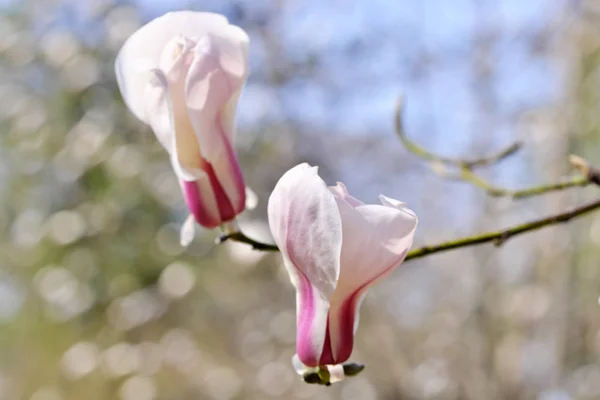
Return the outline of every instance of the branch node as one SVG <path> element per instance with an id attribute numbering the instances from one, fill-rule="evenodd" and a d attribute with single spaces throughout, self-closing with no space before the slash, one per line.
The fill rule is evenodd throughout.
<path id="1" fill-rule="evenodd" d="M 569 155 L 569 163 L 576 169 L 591 182 L 597 185 L 600 185 L 600 169 L 597 168 L 590 165 L 588 161 L 581 157 L 573 154 Z"/>
<path id="2" fill-rule="evenodd" d="M 501 233 L 500 234 L 495 240 L 494 238 L 493 245 L 496 247 L 500 247 L 509 239 L 510 235 L 510 233 L 506 231 L 505 231 Z"/>

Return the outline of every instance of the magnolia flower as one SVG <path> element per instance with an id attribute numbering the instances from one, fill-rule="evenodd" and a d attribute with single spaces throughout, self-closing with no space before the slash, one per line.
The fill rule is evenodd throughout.
<path id="1" fill-rule="evenodd" d="M 246 190 L 241 170 L 233 147 L 235 135 L 235 114 L 238 98 L 248 75 L 248 37 L 242 29 L 229 23 L 225 17 L 211 13 L 183 11 L 168 13 L 144 25 L 125 42 L 116 59 L 115 67 L 118 84 L 126 105 L 136 117 L 151 127 L 160 143 L 168 152 L 187 204 L 191 213 L 182 230 L 182 242 L 188 242 L 193 236 L 194 220 L 204 227 L 213 228 L 231 221 L 245 208 Z"/>
<path id="2" fill-rule="evenodd" d="M 417 216 L 402 202 L 380 195 L 381 204 L 366 205 L 350 195 L 342 183 L 328 188 L 318 174 L 317 168 L 301 163 L 287 172 L 281 177 L 269 199 L 268 210 L 269 222 L 274 238 L 282 253 L 285 265 L 297 293 L 297 358 L 309 371 L 315 367 L 327 367 L 343 363 L 350 358 L 353 347 L 354 334 L 358 324 L 358 311 L 367 289 L 395 269 L 403 260 L 412 244 L 417 222 Z"/>

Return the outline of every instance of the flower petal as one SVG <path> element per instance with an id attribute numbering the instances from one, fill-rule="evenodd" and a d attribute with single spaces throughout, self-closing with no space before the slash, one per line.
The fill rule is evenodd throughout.
<path id="1" fill-rule="evenodd" d="M 245 207 L 248 210 L 252 210 L 256 208 L 258 204 L 259 200 L 258 196 L 250 187 L 246 187 L 245 192 L 246 196 L 246 200 Z"/>
<path id="2" fill-rule="evenodd" d="M 188 153 L 198 147 L 194 141 L 185 140 L 177 139 L 175 132 L 174 119 L 172 105 L 167 78 L 165 74 L 159 69 L 150 70 L 151 77 L 146 87 L 145 102 L 146 110 L 150 116 L 149 120 L 149 124 L 160 142 L 170 155 L 170 159 L 176 175 L 182 180 L 189 181 L 193 181 L 205 175 L 204 171 L 198 167 L 198 163 L 192 160 L 198 152 L 193 153 L 182 156 L 178 150 L 179 147 L 183 147 Z M 196 140 L 192 135 L 191 139 Z"/>
<path id="3" fill-rule="evenodd" d="M 329 383 L 334 383 L 339 382 L 345 379 L 346 375 L 344 369 L 344 365 L 340 364 L 334 365 L 326 365 L 330 375 Z M 307 373 L 317 373 L 318 369 L 317 367 L 308 367 L 302 363 L 300 359 L 296 353 L 292 358 L 292 365 L 294 369 L 298 375 L 303 376 Z"/>
<path id="4" fill-rule="evenodd" d="M 145 94 L 145 110 L 149 118 L 148 123 L 152 129 L 162 146 L 170 153 L 173 146 L 173 132 L 174 128 L 172 118 L 172 112 L 170 103 L 167 79 L 163 72 L 158 69 L 154 69 L 149 72 L 151 76 L 146 87 Z"/>
<path id="5" fill-rule="evenodd" d="M 246 44 L 224 42 L 222 38 L 212 35 L 206 35 L 197 42 L 193 59 L 190 65 L 186 81 L 185 94 L 189 114 L 199 141 L 202 145 L 202 152 L 204 157 L 209 160 L 215 160 L 223 151 L 223 140 L 232 143 L 231 130 L 233 124 L 228 121 L 225 127 L 222 113 L 226 111 L 227 117 L 232 119 L 236 116 L 230 110 L 224 110 L 230 101 L 236 101 L 247 75 L 246 55 L 243 48 Z"/>
<path id="6" fill-rule="evenodd" d="M 246 33 L 241 29 L 235 26 L 230 25 L 228 30 L 221 31 L 219 36 L 216 36 L 220 47 L 220 63 L 224 70 L 226 70 L 232 78 L 234 78 L 233 93 L 221 111 L 221 121 L 222 127 L 229 140 L 232 145 L 235 141 L 236 128 L 235 119 L 238 100 L 241 94 L 242 88 L 247 78 L 249 71 L 249 53 L 249 39 Z"/>
<path id="7" fill-rule="evenodd" d="M 330 383 L 334 383 L 342 381 L 346 378 L 344 370 L 344 366 L 341 364 L 337 364 L 335 365 L 331 365 L 327 366 L 330 374 Z"/>
<path id="8" fill-rule="evenodd" d="M 416 214 L 411 210 L 408 207 L 406 203 L 397 200 L 380 194 L 379 198 L 382 205 L 389 207 L 395 208 L 402 211 L 407 213 L 412 216 L 416 218 Z"/>
<path id="9" fill-rule="evenodd" d="M 181 179 L 188 181 L 196 180 L 206 168 L 206 162 L 202 158 L 200 151 L 200 146 L 189 118 L 185 101 L 184 89 L 185 77 L 193 51 L 194 46 L 189 40 L 175 37 L 163 50 L 163 60 L 171 59 L 171 62 L 163 61 L 170 68 L 164 72 L 169 90 L 168 102 L 169 102 L 173 127 L 173 144 L 170 155 L 176 172 Z"/>
<path id="10" fill-rule="evenodd" d="M 229 70 L 222 65 L 223 52 L 233 52 L 228 47 L 235 47 L 235 44 L 222 45 L 222 38 L 206 35 L 198 41 L 185 83 L 185 92 L 187 111 L 197 139 L 201 146 L 202 157 L 212 164 L 217 177 L 236 213 L 241 212 L 245 206 L 245 188 L 242 173 L 230 138 L 225 130 L 220 116 L 227 103 L 244 82 L 245 76 L 245 70 L 242 77 L 233 75 Z M 243 53 L 238 43 L 239 63 L 245 62 Z M 241 68 L 246 68 L 243 64 Z"/>
<path id="11" fill-rule="evenodd" d="M 119 52 L 115 62 L 115 70 L 118 84 L 125 102 L 132 112 L 141 120 L 147 123 L 149 122 L 149 115 L 145 112 L 144 101 L 145 89 L 149 78 L 146 72 L 158 67 L 163 49 L 172 38 L 177 36 L 192 37 L 199 37 L 207 33 L 220 31 L 228 25 L 227 19 L 223 15 L 203 12 L 180 11 L 168 13 L 149 22 L 129 37 Z"/>
<path id="12" fill-rule="evenodd" d="M 325 342 L 329 300 L 335 290 L 340 270 L 340 254 L 342 246 L 342 223 L 334 197 L 317 173 L 317 168 L 301 163 L 287 172 L 281 177 L 270 197 L 268 206 L 269 224 L 275 241 L 281 250 L 290 278 L 297 291 L 297 352 L 300 359 L 307 366 L 318 366 Z"/>
<path id="13" fill-rule="evenodd" d="M 390 207 L 382 205 L 364 205 L 354 208 L 341 198 L 336 196 L 342 221 L 344 239 L 342 249 L 340 277 L 330 305 L 329 326 L 332 351 L 335 362 L 340 363 L 348 359 L 352 351 L 353 337 L 357 322 L 355 320 L 358 309 L 367 289 L 398 266 L 406 255 L 412 244 L 417 224 L 417 219 L 413 212 L 405 208 Z"/>
<path id="14" fill-rule="evenodd" d="M 363 202 L 355 198 L 349 194 L 345 185 L 341 182 L 337 182 L 336 186 L 333 186 L 329 188 L 333 194 L 340 198 L 344 200 L 353 207 L 357 207 L 364 204 Z"/>
<path id="15" fill-rule="evenodd" d="M 180 243 L 182 247 L 187 247 L 191 243 L 194 238 L 195 234 L 195 223 L 196 223 L 194 215 L 190 214 L 186 219 L 182 225 L 180 233 Z"/>
<path id="16" fill-rule="evenodd" d="M 242 172 L 237 157 L 234 150 L 229 143 L 225 143 L 225 153 L 223 154 L 212 163 L 212 168 L 222 190 L 226 196 L 232 208 L 232 210 L 236 215 L 242 212 L 246 206 L 246 189 Z"/>
<path id="17" fill-rule="evenodd" d="M 191 213 L 199 224 L 207 228 L 214 228 L 218 226 L 223 222 L 221 216 L 219 206 L 212 187 L 209 175 L 205 173 L 193 181 L 181 181 L 182 189 L 187 206 Z"/>
<path id="18" fill-rule="evenodd" d="M 303 375 L 307 372 L 316 372 L 318 368 L 314 367 L 307 367 L 307 366 L 303 364 L 298 355 L 299 354 L 294 354 L 291 361 L 293 367 L 297 374 L 302 376 Z"/>

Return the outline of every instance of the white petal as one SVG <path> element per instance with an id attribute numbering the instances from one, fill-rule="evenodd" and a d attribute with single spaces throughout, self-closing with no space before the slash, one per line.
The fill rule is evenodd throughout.
<path id="1" fill-rule="evenodd" d="M 207 175 L 205 171 L 199 168 L 193 168 L 184 166 L 177 160 L 176 153 L 172 153 L 175 154 L 170 157 L 171 163 L 175 173 L 180 180 L 186 181 L 190 182 L 205 178 L 208 179 Z"/>
<path id="2" fill-rule="evenodd" d="M 227 19 L 220 14 L 186 11 L 168 13 L 149 22 L 133 34 L 125 43 L 119 52 L 115 62 L 115 70 L 118 84 L 125 102 L 130 109 L 138 118 L 147 123 L 149 122 L 144 107 L 144 96 L 146 85 L 148 81 L 147 71 L 159 67 L 160 58 L 164 48 L 174 37 L 180 36 L 194 38 L 207 33 L 220 31 L 228 25 Z"/>
<path id="3" fill-rule="evenodd" d="M 225 235 L 232 234 L 238 232 L 239 232 L 239 228 L 238 224 L 236 220 L 232 220 L 225 223 L 220 226 L 221 230 Z"/>
<path id="4" fill-rule="evenodd" d="M 190 214 L 186 219 L 181 228 L 180 235 L 180 242 L 181 246 L 186 247 L 191 243 L 194 238 L 195 234 L 195 220 L 194 216 Z"/>
<path id="5" fill-rule="evenodd" d="M 338 201 L 342 221 L 344 240 L 342 251 L 342 264 L 339 285 L 341 291 L 357 288 L 369 283 L 383 272 L 394 266 L 400 261 L 400 257 L 410 249 L 418 221 L 414 213 L 406 208 L 396 208 L 379 205 L 365 205 L 354 208 L 347 207 Z"/>
<path id="6" fill-rule="evenodd" d="M 357 331 L 359 326 L 360 318 L 359 312 L 363 302 L 366 296 L 367 292 L 365 289 L 358 297 L 358 299 L 355 306 L 355 313 L 354 322 L 353 333 L 355 334 Z"/>
<path id="7" fill-rule="evenodd" d="M 298 375 L 303 375 L 308 372 L 316 372 L 318 368 L 314 367 L 308 367 L 301 362 L 300 359 L 297 354 L 294 354 L 291 361 L 292 361 L 292 365 Z"/>
<path id="8" fill-rule="evenodd" d="M 344 201 L 337 199 L 342 220 L 344 243 L 343 241 L 340 275 L 337 288 L 332 298 L 329 319 L 332 350 L 336 362 L 344 362 L 351 355 L 353 335 L 357 324 L 354 320 L 363 297 L 368 288 L 394 270 L 405 257 L 412 244 L 417 224 L 417 219 L 413 212 L 405 208 L 399 208 L 380 205 L 365 205 L 354 208 Z"/>
<path id="9" fill-rule="evenodd" d="M 340 271 L 339 260 L 342 243 L 342 225 L 339 212 L 334 198 L 323 181 L 318 175 L 318 169 L 303 163 L 287 171 L 279 180 L 270 196 L 268 206 L 269 223 L 273 236 L 283 255 L 294 267 L 289 271 L 293 281 L 298 272 L 303 273 L 307 278 L 326 298 L 330 297 L 336 286 Z"/>
<path id="10" fill-rule="evenodd" d="M 146 110 L 150 116 L 149 121 L 150 126 L 160 142 L 170 154 L 170 159 L 174 170 L 179 179 L 186 181 L 193 181 L 204 177 L 206 174 L 202 169 L 184 165 L 180 160 L 180 155 L 177 150 L 178 146 L 177 139 L 174 133 L 174 121 L 172 105 L 166 75 L 160 70 L 154 69 L 150 72 L 151 76 L 146 89 L 145 104 Z M 190 143 L 183 142 L 188 150 L 195 142 Z"/>
<path id="11" fill-rule="evenodd" d="M 341 182 L 337 182 L 336 186 L 329 187 L 331 191 L 335 196 L 344 200 L 353 207 L 356 207 L 364 204 L 363 202 L 355 198 L 349 194 L 345 185 Z"/>
<path id="12" fill-rule="evenodd" d="M 336 287 L 340 269 L 340 255 L 342 243 L 342 225 L 339 212 L 334 197 L 317 173 L 317 169 L 304 163 L 291 169 L 281 177 L 270 197 L 268 207 L 269 224 L 275 241 L 280 249 L 291 280 L 297 290 L 297 353 L 304 364 L 312 366 L 319 364 L 325 338 L 329 300 Z"/>
<path id="13" fill-rule="evenodd" d="M 245 81 L 246 73 L 241 76 L 234 75 L 221 64 L 223 49 L 218 37 L 210 35 L 205 35 L 198 42 L 195 48 L 193 57 L 185 83 L 185 99 L 191 121 L 198 139 L 202 146 L 202 154 L 209 162 L 214 162 L 223 153 L 225 140 L 232 144 L 231 133 L 220 118 L 225 115 L 229 118 L 235 118 L 235 114 L 231 112 L 231 106 L 226 106 L 232 101 L 237 101 L 237 95 Z M 239 68 L 247 70 L 242 49 L 239 49 L 236 62 L 240 64 Z"/>
<path id="14" fill-rule="evenodd" d="M 330 374 L 330 383 L 335 383 L 344 380 L 346 377 L 344 371 L 343 365 L 341 364 L 337 364 L 335 365 L 328 365 L 327 367 Z"/>
<path id="15" fill-rule="evenodd" d="M 171 112 L 171 117 L 173 125 L 173 142 L 172 146 L 171 157 L 175 170 L 180 178 L 189 182 L 191 177 L 196 177 L 198 169 L 202 169 L 202 158 L 200 152 L 200 146 L 189 118 L 185 101 L 184 90 L 185 77 L 188 67 L 188 60 L 193 53 L 193 48 L 185 39 L 183 45 L 180 43 L 181 39 L 175 38 L 167 47 L 164 52 L 168 53 L 175 51 L 173 47 L 181 49 L 173 59 L 173 55 L 163 56 L 166 59 L 171 59 L 169 70 L 163 72 L 167 80 L 169 89 L 169 104 Z"/>
<path id="16" fill-rule="evenodd" d="M 174 129 L 173 120 L 173 116 L 170 99 L 167 79 L 163 72 L 158 69 L 153 69 L 147 73 L 150 74 L 145 93 L 145 112 L 149 117 L 148 122 L 160 143 L 170 154 L 173 147 L 173 135 Z"/>
<path id="17" fill-rule="evenodd" d="M 388 207 L 392 207 L 407 213 L 416 218 L 416 214 L 411 210 L 409 209 L 407 204 L 403 202 L 397 200 L 383 195 L 379 195 L 379 197 L 381 204 Z"/>
<path id="18" fill-rule="evenodd" d="M 398 200 L 388 197 L 384 195 L 379 195 L 380 202 L 384 205 L 390 207 L 399 208 L 406 208 L 407 204 Z"/>
<path id="19" fill-rule="evenodd" d="M 335 383 L 344 380 L 346 377 L 344 370 L 343 364 L 337 364 L 335 365 L 326 365 L 327 370 L 329 371 L 330 377 L 329 383 Z M 307 373 L 316 373 L 319 369 L 316 367 L 308 367 L 301 362 L 297 354 L 292 357 L 292 365 L 294 369 L 298 375 L 303 376 Z"/>
<path id="20" fill-rule="evenodd" d="M 257 206 L 259 201 L 258 196 L 250 187 L 246 187 L 246 209 L 251 210 L 255 209 Z"/>

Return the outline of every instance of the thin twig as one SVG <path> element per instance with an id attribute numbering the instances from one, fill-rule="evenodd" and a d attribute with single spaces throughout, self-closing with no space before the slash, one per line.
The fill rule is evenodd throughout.
<path id="1" fill-rule="evenodd" d="M 508 239 L 518 235 L 552 225 L 565 222 L 593 211 L 600 209 L 600 200 L 595 201 L 573 209 L 569 211 L 525 223 L 500 231 L 495 231 L 441 243 L 437 245 L 425 246 L 410 251 L 405 259 L 405 261 L 426 256 L 432 254 L 459 248 L 481 244 L 492 242 L 497 246 L 504 244 Z"/>
<path id="2" fill-rule="evenodd" d="M 511 197 L 515 199 L 520 199 L 540 195 L 554 191 L 558 191 L 574 187 L 583 187 L 592 183 L 588 178 L 581 176 L 576 176 L 566 181 L 550 184 L 546 184 L 523 189 L 516 190 L 495 186 L 480 177 L 467 168 L 462 168 L 460 174 L 460 179 L 469 183 L 483 190 L 489 195 L 495 197 Z"/>
<path id="3" fill-rule="evenodd" d="M 580 187 L 600 182 L 600 175 L 597 170 L 590 167 L 585 160 L 571 156 L 570 161 L 573 166 L 580 170 L 583 175 L 571 178 L 567 181 L 537 186 L 516 190 L 496 186 L 485 180 L 472 171 L 476 167 L 493 165 L 516 153 L 521 147 L 521 143 L 515 143 L 496 154 L 476 160 L 466 160 L 450 158 L 433 153 L 412 141 L 406 134 L 403 125 L 403 102 L 400 98 L 395 111 L 395 126 L 398 137 L 407 150 L 419 157 L 434 163 L 431 168 L 435 173 L 443 177 L 462 180 L 482 189 L 489 195 L 495 197 L 510 197 L 518 199 L 540 195 L 573 187 Z M 449 166 L 460 170 L 456 176 L 446 173 L 445 166 Z"/>
<path id="4" fill-rule="evenodd" d="M 229 240 L 250 245 L 254 250 L 265 251 L 279 251 L 279 249 L 276 245 L 259 242 L 255 240 L 250 238 L 243 233 L 238 231 L 239 232 L 235 232 L 221 235 L 216 239 L 216 243 L 219 244 Z"/>
<path id="5" fill-rule="evenodd" d="M 409 139 L 404 129 L 402 116 L 404 103 L 402 99 L 399 99 L 395 111 L 395 130 L 400 140 L 407 150 L 423 159 L 439 163 L 446 164 L 457 167 L 473 168 L 483 166 L 495 164 L 516 153 L 522 145 L 520 142 L 516 142 L 495 154 L 472 160 L 466 160 L 447 157 L 433 153 Z"/>
<path id="6" fill-rule="evenodd" d="M 563 223 L 575 218 L 596 210 L 600 208 L 600 199 L 596 201 L 586 204 L 568 211 L 518 225 L 504 230 L 494 231 L 440 243 L 436 245 L 425 246 L 411 250 L 405 259 L 405 261 L 423 257 L 432 254 L 459 248 L 493 242 L 497 246 L 501 246 L 509 239 L 515 236 L 559 223 Z M 262 243 L 254 240 L 239 232 L 221 236 L 218 240 L 218 244 L 228 240 L 244 243 L 251 245 L 253 249 L 264 251 L 279 251 L 276 245 Z"/>

